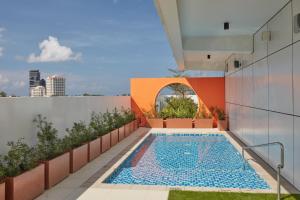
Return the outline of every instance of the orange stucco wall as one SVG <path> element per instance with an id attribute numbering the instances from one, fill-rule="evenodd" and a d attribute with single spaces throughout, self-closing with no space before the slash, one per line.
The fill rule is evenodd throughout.
<path id="1" fill-rule="evenodd" d="M 199 101 L 203 103 L 208 108 L 212 106 L 216 106 L 225 110 L 225 79 L 222 77 L 201 77 L 197 78 L 134 78 L 130 80 L 131 88 L 131 105 L 133 110 L 141 120 L 143 126 L 146 122 L 143 113 L 151 110 L 155 104 L 156 97 L 162 88 L 170 84 L 175 83 L 181 83 L 186 85 L 190 87 L 194 90 L 198 97 Z"/>

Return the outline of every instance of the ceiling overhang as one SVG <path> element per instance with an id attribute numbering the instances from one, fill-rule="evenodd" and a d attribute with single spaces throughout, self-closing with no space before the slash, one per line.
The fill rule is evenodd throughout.
<path id="1" fill-rule="evenodd" d="M 253 50 L 253 34 L 269 19 L 289 1 L 287 0 L 197 0 L 154 0 L 164 28 L 173 52 L 174 57 L 178 66 L 179 70 L 199 70 L 224 71 L 225 67 L 225 61 L 231 54 L 251 54 Z M 229 22 L 230 26 L 229 30 L 224 30 L 224 22 Z"/>

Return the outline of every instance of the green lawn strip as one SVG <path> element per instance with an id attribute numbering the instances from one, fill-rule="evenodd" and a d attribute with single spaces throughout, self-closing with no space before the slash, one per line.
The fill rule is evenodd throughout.
<path id="1" fill-rule="evenodd" d="M 169 196 L 168 200 L 276 200 L 276 194 L 263 194 L 255 193 L 257 194 L 251 193 L 243 193 L 223 192 L 204 192 L 184 191 L 175 191 L 175 190 L 169 192 Z M 282 195 L 282 200 L 300 200 L 300 195 Z"/>

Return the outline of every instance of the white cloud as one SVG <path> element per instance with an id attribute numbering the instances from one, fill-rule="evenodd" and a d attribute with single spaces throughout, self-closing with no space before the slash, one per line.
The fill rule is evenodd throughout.
<path id="1" fill-rule="evenodd" d="M 23 70 L 12 70 L 6 71 L 8 70 L 0 70 L 0 91 L 4 91 L 10 95 L 12 94 L 21 95 L 27 95 L 28 90 L 26 89 L 28 86 L 27 81 L 28 77 L 28 72 Z"/>
<path id="2" fill-rule="evenodd" d="M 59 42 L 57 38 L 50 36 L 46 39 L 39 44 L 40 51 L 41 49 L 40 55 L 35 55 L 34 53 L 30 54 L 27 60 L 29 63 L 40 62 L 61 62 L 70 60 L 74 60 L 77 61 L 81 59 L 81 53 L 74 53 L 71 48 L 64 46 L 62 46 Z"/>

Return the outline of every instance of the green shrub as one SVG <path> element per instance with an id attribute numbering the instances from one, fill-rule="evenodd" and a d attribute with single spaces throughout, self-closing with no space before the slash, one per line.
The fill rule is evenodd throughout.
<path id="1" fill-rule="evenodd" d="M 128 123 L 133 121 L 134 119 L 135 121 L 135 116 L 134 112 L 133 112 L 129 109 L 122 109 L 122 114 L 121 114 L 123 117 L 124 121 L 124 125 Z"/>
<path id="2" fill-rule="evenodd" d="M 34 123 L 35 123 L 37 128 L 38 128 L 37 136 L 38 140 L 37 147 L 36 146 L 40 159 L 43 160 L 48 160 L 53 158 L 60 154 L 61 154 L 66 150 L 62 144 L 62 140 L 58 138 L 57 134 L 57 130 L 54 128 L 52 123 L 46 121 L 46 117 L 41 117 L 43 116 L 39 115 L 34 119 Z"/>
<path id="3" fill-rule="evenodd" d="M 35 148 L 28 146 L 25 142 L 24 144 L 23 139 L 24 138 L 20 139 L 16 142 L 8 142 L 8 147 L 9 145 L 10 149 L 7 154 L 7 155 L 4 156 L 3 163 L 6 175 L 11 177 L 16 176 L 20 174 L 25 171 L 29 170 L 35 167 L 39 164 L 39 157 L 37 153 Z"/>
<path id="4" fill-rule="evenodd" d="M 121 113 L 115 108 L 113 111 L 112 115 L 113 119 L 113 129 L 116 129 L 121 127 L 125 124 L 125 120 L 122 115 L 122 113 Z"/>
<path id="5" fill-rule="evenodd" d="M 198 110 L 197 118 L 202 119 L 210 119 L 212 118 L 212 114 L 208 111 L 207 110 L 204 105 L 203 103 L 200 107 L 199 112 Z"/>
<path id="6" fill-rule="evenodd" d="M 0 156 L 0 184 L 2 179 L 3 180 L 5 177 L 5 169 L 3 165 L 3 159 L 1 155 Z"/>
<path id="7" fill-rule="evenodd" d="M 224 110 L 220 108 L 216 107 L 212 107 L 210 108 L 211 114 L 212 112 L 214 116 L 219 120 L 225 120 L 226 117 L 225 114 Z"/>
<path id="8" fill-rule="evenodd" d="M 80 146 L 85 143 L 92 140 L 94 138 L 93 133 L 89 127 L 84 124 L 86 123 L 82 122 L 78 122 L 80 123 L 74 123 L 73 127 L 71 129 L 67 129 L 65 130 L 69 133 L 68 134 L 63 140 L 64 147 L 65 146 L 71 148 L 75 148 Z"/>
<path id="9" fill-rule="evenodd" d="M 197 110 L 197 105 L 191 98 L 181 97 L 168 97 L 170 98 L 166 98 L 166 104 L 158 114 L 158 117 L 163 118 L 194 118 L 196 114 Z"/>
<path id="10" fill-rule="evenodd" d="M 91 119 L 89 125 L 90 128 L 93 134 L 93 135 L 98 136 L 104 135 L 105 133 L 105 122 L 102 114 L 100 113 L 96 114 L 98 113 L 93 112 L 91 115 Z"/>

